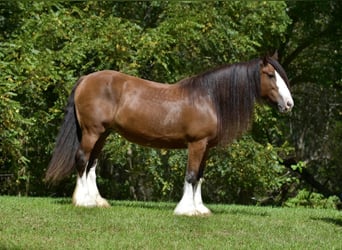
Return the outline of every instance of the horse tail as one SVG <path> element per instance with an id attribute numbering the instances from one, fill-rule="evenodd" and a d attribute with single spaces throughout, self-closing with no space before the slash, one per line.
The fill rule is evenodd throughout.
<path id="1" fill-rule="evenodd" d="M 46 173 L 45 180 L 51 183 L 55 183 L 59 181 L 65 177 L 71 174 L 74 168 L 76 161 L 76 153 L 79 148 L 81 139 L 81 130 L 77 118 L 75 110 L 75 104 L 74 99 L 75 91 L 78 86 L 82 81 L 84 77 L 81 77 L 74 86 L 68 99 L 68 103 L 65 110 L 64 120 L 61 126 L 57 137 L 54 151 Z"/>

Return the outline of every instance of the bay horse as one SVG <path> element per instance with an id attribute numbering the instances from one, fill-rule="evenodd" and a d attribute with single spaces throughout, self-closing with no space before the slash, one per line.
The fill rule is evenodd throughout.
<path id="1" fill-rule="evenodd" d="M 46 180 L 50 182 L 56 182 L 68 175 L 76 168 L 77 172 L 77 178 L 75 190 L 73 196 L 73 205 L 78 206 L 90 207 L 94 206 L 105 207 L 110 205 L 99 193 L 96 182 L 96 167 L 98 158 L 106 138 L 111 131 L 117 132 L 131 142 L 150 147 L 171 149 L 188 148 L 188 157 L 183 196 L 173 212 L 177 215 L 207 215 L 212 212 L 203 204 L 201 193 L 201 187 L 208 150 L 212 147 L 229 143 L 248 129 L 252 119 L 255 101 L 265 99 L 278 106 L 279 112 L 287 112 L 291 110 L 294 104 L 288 86 L 288 79 L 284 70 L 275 57 L 272 56 L 234 64 L 223 66 L 180 81 L 174 84 L 163 84 L 138 78 L 115 71 L 106 70 L 93 73 L 83 76 L 78 80 L 69 97 L 64 119 L 57 138 L 53 155 L 46 174 Z"/>

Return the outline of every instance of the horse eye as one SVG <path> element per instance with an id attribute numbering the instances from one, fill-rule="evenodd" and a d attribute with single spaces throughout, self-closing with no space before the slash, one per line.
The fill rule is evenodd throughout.
<path id="1" fill-rule="evenodd" d="M 273 73 L 267 73 L 267 75 L 271 78 L 275 78 L 275 74 Z"/>

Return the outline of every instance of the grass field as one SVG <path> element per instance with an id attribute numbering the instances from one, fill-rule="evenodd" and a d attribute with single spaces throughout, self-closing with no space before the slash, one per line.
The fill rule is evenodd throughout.
<path id="1" fill-rule="evenodd" d="M 111 202 L 112 207 L 108 209 L 95 208 L 91 209 L 72 207 L 70 199 L 34 198 L 24 198 L 0 196 L 0 249 L 342 249 L 342 215 L 340 211 L 333 210 L 257 207 L 250 207 L 231 205 L 209 205 L 214 214 L 209 217 L 178 217 L 173 215 L 174 203 L 158 203 L 115 201 Z"/>

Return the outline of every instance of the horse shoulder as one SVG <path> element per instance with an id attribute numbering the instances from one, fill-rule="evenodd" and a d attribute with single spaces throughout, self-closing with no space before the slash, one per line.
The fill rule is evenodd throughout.
<path id="1" fill-rule="evenodd" d="M 193 140 L 197 140 L 206 137 L 208 138 L 208 141 L 214 140 L 217 135 L 217 116 L 214 108 L 213 107 L 211 102 L 207 99 L 199 98 L 198 102 L 191 103 L 191 105 L 186 108 L 183 112 L 183 116 L 187 125 L 187 133 L 189 137 Z"/>

